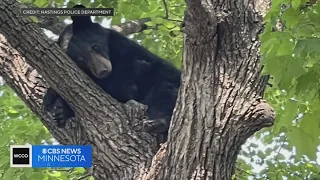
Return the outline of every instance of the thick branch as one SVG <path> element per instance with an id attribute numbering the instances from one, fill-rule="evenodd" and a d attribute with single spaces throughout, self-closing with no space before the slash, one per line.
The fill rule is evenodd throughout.
<path id="1" fill-rule="evenodd" d="M 168 147 L 162 170 L 157 179 L 201 179 L 230 180 L 234 172 L 236 158 L 243 143 L 256 131 L 273 124 L 274 116 L 273 110 L 268 104 L 261 100 L 268 80 L 267 76 L 260 77 L 259 59 L 260 61 L 258 35 L 262 29 L 262 18 L 254 9 L 253 1 L 214 1 L 190 0 L 186 1 L 188 6 L 185 18 L 185 35 L 184 57 L 182 75 L 182 82 L 169 133 Z"/>
<path id="2" fill-rule="evenodd" d="M 101 89 L 88 78 L 61 50 L 56 44 L 44 36 L 39 28 L 31 21 L 23 17 L 19 16 L 19 5 L 16 1 L 8 0 L 0 1 L 0 27 L 1 59 L 0 64 L 2 69 L 1 73 L 9 84 L 20 96 L 33 111 L 42 118 L 42 120 L 52 133 L 56 139 L 63 143 L 70 144 L 77 142 L 92 144 L 94 151 L 93 153 L 94 175 L 97 179 L 105 179 L 110 176 L 113 179 L 130 179 L 139 174 L 135 173 L 142 167 L 144 167 L 146 162 L 152 158 L 153 150 L 155 146 L 154 139 L 147 134 L 133 131 L 131 127 L 133 122 L 128 120 L 137 119 L 136 117 L 131 117 L 127 112 L 128 107 L 122 106 L 109 96 L 104 94 Z M 68 101 L 79 118 L 76 123 L 75 132 L 71 132 L 70 129 L 56 129 L 52 126 L 51 121 L 40 109 L 42 96 L 47 85 L 36 72 L 38 71 L 57 92 Z M 73 136 L 73 133 L 78 133 L 78 136 Z M 27 62 L 25 64 L 22 54 Z M 31 66 L 38 70 L 32 70 Z"/>
<path id="3" fill-rule="evenodd" d="M 133 21 L 129 21 L 124 23 L 120 25 L 116 25 L 112 26 L 112 28 L 126 35 L 132 34 L 136 32 L 140 32 L 147 29 L 149 27 L 144 23 L 151 21 L 151 18 L 144 18 L 142 19 Z"/>
<path id="4" fill-rule="evenodd" d="M 77 142 L 74 138 L 78 137 L 73 133 L 68 133 L 64 130 L 56 128 L 48 115 L 44 114 L 41 107 L 42 101 L 43 96 L 48 86 L 47 84 L 37 72 L 37 71 L 30 66 L 25 62 L 23 57 L 14 49 L 10 45 L 6 40 L 4 36 L 0 34 L 0 73 L 4 78 L 5 80 L 31 109 L 31 110 L 41 118 L 44 124 L 50 131 L 53 135 L 60 143 L 67 144 L 70 142 L 75 143 Z"/>

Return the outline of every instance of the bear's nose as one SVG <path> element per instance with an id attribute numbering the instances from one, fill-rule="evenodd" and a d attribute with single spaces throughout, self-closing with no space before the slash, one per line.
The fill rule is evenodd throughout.
<path id="1" fill-rule="evenodd" d="M 108 76 L 109 75 L 109 71 L 107 70 L 101 70 L 98 75 L 100 79 L 101 78 L 104 78 Z"/>

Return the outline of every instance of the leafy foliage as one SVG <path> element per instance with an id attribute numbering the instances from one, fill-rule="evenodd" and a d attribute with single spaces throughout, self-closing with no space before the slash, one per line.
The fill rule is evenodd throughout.
<path id="1" fill-rule="evenodd" d="M 305 155 L 315 161 L 317 148 L 320 142 L 319 136 L 320 132 L 318 130 L 320 125 L 319 116 L 319 80 L 320 74 L 319 67 L 319 46 L 320 42 L 319 35 L 320 24 L 319 20 L 320 4 L 315 4 L 306 8 L 306 1 L 302 0 L 297 1 L 281 0 L 274 0 L 271 8 L 265 19 L 266 23 L 265 30 L 261 37 L 262 44 L 261 49 L 263 57 L 263 62 L 265 72 L 271 74 L 273 87 L 269 89 L 266 95 L 268 99 L 276 109 L 277 113 L 277 118 L 275 126 L 270 130 L 276 134 L 283 132 L 287 135 L 289 144 L 297 148 L 297 159 Z"/>
<path id="2" fill-rule="evenodd" d="M 270 74 L 272 87 L 268 88 L 264 96 L 275 109 L 277 113 L 277 118 L 273 127 L 257 133 L 256 137 L 263 140 L 265 146 L 257 145 L 257 139 L 253 137 L 253 143 L 243 148 L 241 158 L 246 159 L 248 163 L 253 164 L 255 167 L 260 166 L 260 171 L 250 174 L 256 179 L 282 179 L 285 177 L 288 179 L 318 179 L 320 168 L 316 161 L 318 149 L 320 132 L 319 127 L 320 123 L 319 118 L 319 57 L 319 17 L 320 3 L 315 4 L 309 3 L 305 0 L 273 0 L 271 8 L 265 17 L 265 28 L 263 33 L 260 37 L 262 43 L 261 47 L 262 61 L 265 74 Z"/>

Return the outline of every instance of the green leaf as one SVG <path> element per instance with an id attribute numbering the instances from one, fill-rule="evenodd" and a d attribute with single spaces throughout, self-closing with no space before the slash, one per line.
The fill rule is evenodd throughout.
<path id="1" fill-rule="evenodd" d="M 48 5 L 48 0 L 37 0 L 33 3 L 37 6 L 40 7 L 44 7 Z"/>
<path id="2" fill-rule="evenodd" d="M 295 46 L 293 52 L 295 55 L 295 56 L 299 56 L 301 54 L 302 50 L 304 50 L 306 48 L 307 44 L 305 40 L 298 40 L 298 41 Z"/>
<path id="3" fill-rule="evenodd" d="M 294 50 L 294 53 L 298 55 L 300 55 L 302 50 L 312 51 L 316 52 L 320 54 L 320 40 L 319 38 L 311 37 L 309 38 L 307 38 L 299 40 L 298 41 Z"/>
<path id="4" fill-rule="evenodd" d="M 140 15 L 140 19 L 145 18 L 149 18 L 154 16 L 149 14 L 149 13 L 144 12 Z"/>
<path id="5" fill-rule="evenodd" d="M 122 17 L 119 15 L 115 16 L 114 17 L 113 15 L 111 24 L 113 25 L 117 25 L 121 23 L 121 21 Z"/>
<path id="6" fill-rule="evenodd" d="M 29 177 L 29 179 L 39 180 L 45 178 L 46 175 L 40 172 L 36 172 L 32 173 Z"/>
<path id="7" fill-rule="evenodd" d="M 71 8 L 77 4 L 71 1 L 70 0 L 67 4 L 67 8 Z"/>
<path id="8" fill-rule="evenodd" d="M 290 55 L 292 54 L 293 46 L 294 48 L 294 44 L 291 40 L 290 42 L 290 39 L 285 39 L 283 40 L 282 40 L 279 47 L 278 48 L 277 54 L 275 55 L 279 56 Z"/>
<path id="9" fill-rule="evenodd" d="M 291 127 L 292 122 L 296 116 L 298 114 L 296 114 L 298 107 L 298 103 L 296 101 L 288 99 L 286 104 L 285 105 L 285 110 L 283 114 L 279 117 L 279 116 L 277 117 L 282 119 L 277 121 L 276 122 L 276 123 L 273 128 L 274 128 L 275 132 L 280 132 L 281 127 Z"/>
<path id="10" fill-rule="evenodd" d="M 140 40 L 145 39 L 146 35 L 142 32 L 143 33 L 138 33 L 132 38 L 135 40 Z"/>
<path id="11" fill-rule="evenodd" d="M 257 154 L 259 158 L 264 159 L 266 158 L 266 155 L 264 153 L 264 151 L 263 153 L 260 149 Z"/>
<path id="12" fill-rule="evenodd" d="M 118 9 L 119 11 L 124 13 L 125 11 L 126 15 L 126 18 L 129 19 L 133 8 L 132 9 L 132 5 L 125 3 L 127 2 L 122 2 L 122 0 L 119 4 Z"/>
<path id="13" fill-rule="evenodd" d="M 100 6 L 101 4 L 101 2 L 99 1 L 95 1 L 92 3 L 90 3 L 90 7 L 92 8 L 96 8 Z"/>
<path id="14" fill-rule="evenodd" d="M 83 168 L 75 168 L 74 170 L 82 174 L 86 172 L 87 171 Z"/>
<path id="15" fill-rule="evenodd" d="M 24 168 L 22 169 L 23 177 L 26 179 L 31 179 L 30 176 L 31 176 L 35 173 L 36 173 L 34 169 L 30 168 Z"/>
<path id="16" fill-rule="evenodd" d="M 292 0 L 291 5 L 292 3 L 292 7 L 296 9 L 300 7 L 301 1 L 302 0 Z"/>
<path id="17" fill-rule="evenodd" d="M 157 11 L 159 7 L 160 9 L 160 5 L 157 3 L 151 3 L 149 7 L 150 10 L 149 13 L 152 13 L 156 11 L 156 9 Z"/>
<path id="18" fill-rule="evenodd" d="M 299 11 L 295 9 L 291 8 L 289 8 L 283 13 L 282 18 L 284 20 L 287 27 L 291 27 L 299 22 Z"/>
<path id="19" fill-rule="evenodd" d="M 29 16 L 29 17 L 33 22 L 38 23 L 39 21 L 37 17 L 35 16 Z"/>
<path id="20" fill-rule="evenodd" d="M 305 24 L 299 27 L 299 33 L 303 36 L 307 37 L 311 37 L 312 35 L 313 34 L 317 36 L 317 33 L 315 27 L 311 24 Z"/>
<path id="21" fill-rule="evenodd" d="M 111 0 L 101 0 L 101 4 L 105 7 L 108 8 L 112 7 L 111 4 L 113 4 L 109 1 Z"/>
<path id="22" fill-rule="evenodd" d="M 318 112 L 314 114 L 310 112 L 305 114 L 299 126 L 305 133 L 310 135 L 310 136 L 312 140 L 317 142 L 319 141 L 317 137 L 319 137 L 320 136 L 319 125 L 319 121 L 317 121 L 318 115 L 319 112 Z"/>
<path id="23" fill-rule="evenodd" d="M 269 172 L 266 173 L 269 179 L 278 179 L 276 177 L 276 173 L 274 172 L 267 171 Z"/>
<path id="24" fill-rule="evenodd" d="M 150 29 L 146 29 L 148 30 L 144 30 L 143 33 L 145 34 L 149 34 L 153 31 Z"/>
<path id="25" fill-rule="evenodd" d="M 170 29 L 176 26 L 173 22 L 169 21 L 163 21 L 163 24 L 165 27 Z"/>
<path id="26" fill-rule="evenodd" d="M 10 161 L 10 160 L 9 156 L 2 156 L 0 162 L 0 169 L 3 169 L 1 168 L 3 165 L 7 165 L 5 164 L 9 165 Z M 1 147 L 3 147 L 2 145 Z"/>
<path id="27" fill-rule="evenodd" d="M 175 31 L 180 31 L 181 30 L 179 26 L 177 26 L 172 29 L 170 30 Z"/>
<path id="28" fill-rule="evenodd" d="M 151 21 L 144 23 L 148 26 L 155 26 L 157 24 L 155 22 Z"/>
<path id="29" fill-rule="evenodd" d="M 37 135 L 35 140 L 36 142 L 36 144 L 41 144 L 42 140 L 46 139 L 44 138 L 47 137 L 47 133 L 45 129 L 40 129 L 38 135 Z"/>
<path id="30" fill-rule="evenodd" d="M 310 71 L 302 75 L 297 79 L 296 92 L 299 94 L 305 94 L 307 90 L 309 92 L 313 91 L 317 92 L 318 90 L 318 88 L 317 88 L 319 80 L 318 75 L 317 73 L 313 71 Z M 315 94 L 311 96 L 313 98 Z"/>
<path id="31" fill-rule="evenodd" d="M 277 38 L 273 38 L 261 36 L 262 41 L 264 42 L 261 46 L 261 52 L 266 55 L 272 51 L 275 44 L 279 42 L 279 39 Z M 266 38 L 266 40 L 263 39 Z"/>
<path id="32" fill-rule="evenodd" d="M 148 6 L 143 5 L 139 6 L 139 7 L 142 12 L 149 13 L 150 11 Z"/>
<path id="33" fill-rule="evenodd" d="M 2 178 L 4 180 L 13 180 L 14 178 L 15 172 L 15 168 L 9 168 L 4 174 Z"/>
<path id="34" fill-rule="evenodd" d="M 158 29 L 160 31 L 162 31 L 160 32 L 164 34 L 168 33 L 168 29 L 167 28 L 163 26 L 159 26 Z"/>
<path id="35" fill-rule="evenodd" d="M 150 47 L 148 48 L 152 47 L 152 46 L 154 42 L 151 38 L 148 38 L 144 39 L 143 43 L 145 47 Z"/>
<path id="36" fill-rule="evenodd" d="M 157 24 L 162 24 L 163 20 L 163 18 L 157 17 L 153 18 L 152 17 L 152 21 L 153 21 Z"/>
<path id="37" fill-rule="evenodd" d="M 81 0 L 81 4 L 85 6 L 86 7 L 90 6 L 88 5 L 91 4 L 91 0 Z"/>
<path id="38" fill-rule="evenodd" d="M 6 134 L 2 134 L 2 136 L 0 138 L 0 148 L 5 147 L 9 142 L 9 138 Z"/>
<path id="39" fill-rule="evenodd" d="M 296 154 L 297 158 L 301 158 L 303 154 L 304 155 L 307 155 L 311 160 L 315 160 L 316 158 L 317 147 L 319 142 L 314 140 L 314 138 L 305 132 L 304 131 L 303 129 L 296 127 L 292 127 L 288 133 L 288 141 L 297 148 Z"/>

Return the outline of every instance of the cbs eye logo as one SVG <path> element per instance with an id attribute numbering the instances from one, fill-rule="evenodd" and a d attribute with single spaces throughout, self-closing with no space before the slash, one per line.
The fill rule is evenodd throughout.
<path id="1" fill-rule="evenodd" d="M 32 146 L 30 145 L 11 145 L 10 148 L 10 167 L 32 167 Z"/>

